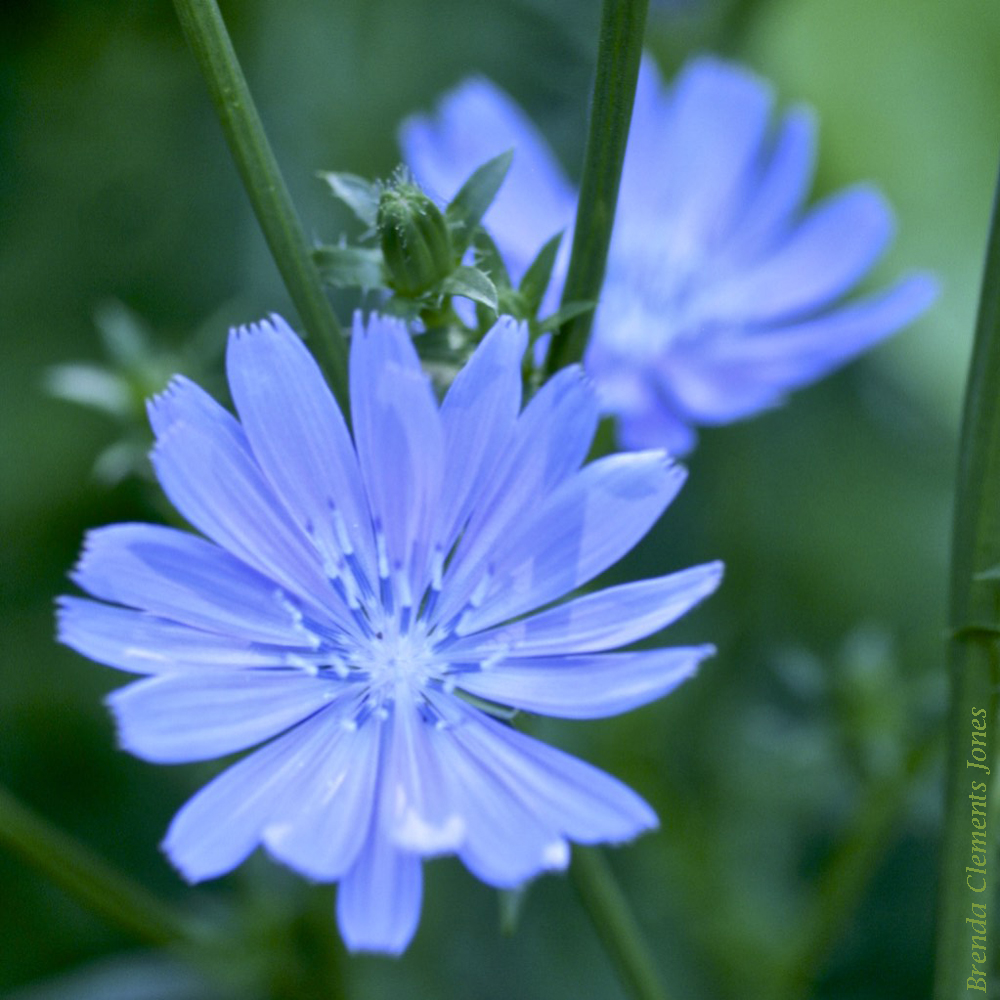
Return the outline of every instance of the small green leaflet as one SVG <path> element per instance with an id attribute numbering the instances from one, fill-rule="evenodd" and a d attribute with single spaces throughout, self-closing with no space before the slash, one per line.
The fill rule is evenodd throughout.
<path id="1" fill-rule="evenodd" d="M 361 222 L 370 227 L 375 227 L 378 201 L 378 190 L 376 185 L 359 176 L 348 173 L 328 172 L 318 172 L 317 176 L 329 185 L 334 196 L 348 207 Z"/>
<path id="2" fill-rule="evenodd" d="M 497 289 L 491 280 L 481 271 L 473 267 L 459 266 L 442 281 L 440 287 L 441 291 L 447 294 L 465 297 L 488 307 L 496 313 L 498 309 Z"/>
<path id="3" fill-rule="evenodd" d="M 381 253 L 379 249 L 345 246 L 322 246 L 313 250 L 313 259 L 324 281 L 333 286 L 345 288 L 358 287 L 364 290 L 386 286 L 386 280 Z"/>
<path id="4" fill-rule="evenodd" d="M 523 295 L 531 317 L 535 314 L 550 282 L 553 268 L 563 234 L 562 231 L 550 239 L 542 248 L 525 273 L 518 291 Z"/>
<path id="5" fill-rule="evenodd" d="M 445 216 L 452 228 L 455 252 L 459 257 L 471 243 L 477 227 L 489 206 L 495 198 L 512 162 L 513 150 L 508 150 L 479 167 L 468 179 L 445 210 Z"/>

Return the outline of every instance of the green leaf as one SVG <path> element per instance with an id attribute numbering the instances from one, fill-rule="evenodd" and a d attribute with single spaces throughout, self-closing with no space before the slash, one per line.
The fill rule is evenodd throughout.
<path id="1" fill-rule="evenodd" d="M 532 316 L 536 312 L 539 306 L 551 279 L 552 272 L 563 234 L 562 231 L 550 239 L 542 248 L 527 270 L 518 289 L 524 297 Z"/>
<path id="2" fill-rule="evenodd" d="M 567 303 L 538 323 L 539 332 L 553 331 L 575 317 L 582 315 L 595 309 L 597 305 L 597 301 L 577 301 Z"/>
<path id="3" fill-rule="evenodd" d="M 318 172 L 317 176 L 328 184 L 334 196 L 348 207 L 361 222 L 370 227 L 375 227 L 378 201 L 378 191 L 376 185 L 359 176 L 348 173 L 330 172 Z"/>
<path id="4" fill-rule="evenodd" d="M 455 252 L 460 256 L 469 245 L 483 216 L 495 197 L 510 167 L 514 150 L 508 150 L 479 167 L 469 178 L 446 209 L 445 214 L 448 221 L 453 227 Z"/>
<path id="5" fill-rule="evenodd" d="M 335 287 L 357 287 L 364 290 L 386 286 L 386 280 L 381 253 L 379 249 L 344 246 L 322 246 L 313 250 L 313 258 L 324 281 Z"/>
<path id="6" fill-rule="evenodd" d="M 441 282 L 440 288 L 444 293 L 468 298 L 491 309 L 496 313 L 498 308 L 498 299 L 496 286 L 483 272 L 473 267 L 460 266 Z"/>

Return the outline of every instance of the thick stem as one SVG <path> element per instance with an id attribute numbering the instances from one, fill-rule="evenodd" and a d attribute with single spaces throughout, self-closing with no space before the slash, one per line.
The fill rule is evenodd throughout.
<path id="1" fill-rule="evenodd" d="M 984 928 L 988 932 L 994 919 L 997 831 L 984 821 L 993 787 L 992 769 L 998 759 L 997 692 L 1000 669 L 998 646 L 1000 619 L 1000 583 L 982 577 L 983 573 L 1000 565 L 1000 203 L 995 200 L 964 411 L 956 491 L 951 580 L 949 662 L 951 690 L 948 723 L 945 818 L 938 896 L 935 1000 L 952 1000 L 988 990 L 989 966 L 996 959 L 987 934 L 978 935 L 970 921 L 985 913 Z M 985 939 L 984 962 L 975 963 L 976 938 Z"/>
<path id="2" fill-rule="evenodd" d="M 621 981 L 629 993 L 638 1000 L 666 1000 L 667 996 L 653 960 L 625 896 L 599 849 L 576 846 L 573 852 L 573 860 L 570 872 L 574 885 L 595 928 L 619 975 Z"/>
<path id="3" fill-rule="evenodd" d="M 571 258 L 562 302 L 597 301 L 602 286 L 615 215 L 620 181 L 639 71 L 648 0 L 603 0 L 597 65 Z M 549 355 L 550 372 L 583 359 L 594 312 L 589 311 L 567 322 L 554 336 Z"/>
<path id="4" fill-rule="evenodd" d="M 203 74 L 231 152 L 257 218 L 288 291 L 308 335 L 311 347 L 323 367 L 344 413 L 348 414 L 347 352 L 345 338 L 320 281 L 302 227 L 260 119 L 218 7 L 216 0 L 173 0 L 181 25 Z"/>

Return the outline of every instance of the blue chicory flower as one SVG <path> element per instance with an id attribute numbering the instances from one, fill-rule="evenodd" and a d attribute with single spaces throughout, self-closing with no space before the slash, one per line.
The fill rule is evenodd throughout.
<path id="1" fill-rule="evenodd" d="M 508 318 L 496 323 L 438 405 L 404 325 L 381 317 L 355 321 L 350 362 L 353 438 L 310 353 L 280 317 L 231 333 L 226 369 L 239 420 L 181 376 L 148 407 L 157 440 L 151 459 L 172 504 L 206 537 L 150 524 L 117 524 L 91 531 L 72 579 L 95 599 L 61 598 L 59 639 L 99 663 L 146 676 L 109 696 L 123 748 L 149 761 L 171 763 L 210 759 L 266 744 L 221 773 L 179 810 L 163 846 L 176 867 L 193 883 L 229 872 L 259 846 L 311 880 L 340 882 L 336 911 L 348 947 L 397 953 L 408 945 L 420 917 L 423 857 L 455 853 L 474 875 L 493 886 L 511 887 L 568 863 L 569 843 L 621 842 L 657 825 L 651 807 L 617 780 L 502 723 L 462 694 L 553 717 L 588 718 L 617 714 L 662 696 L 692 674 L 711 646 L 607 652 L 657 632 L 715 589 L 722 573 L 718 562 L 556 603 L 611 565 L 642 538 L 679 490 L 685 474 L 660 452 L 615 455 L 582 466 L 598 422 L 596 402 L 578 367 L 561 371 L 521 410 L 521 362 L 527 330 Z"/>
<path id="2" fill-rule="evenodd" d="M 748 417 L 780 403 L 788 392 L 815 381 L 916 319 L 935 298 L 935 283 L 925 274 L 910 275 L 877 295 L 842 303 L 885 251 L 893 231 L 893 213 L 880 193 L 866 184 L 852 187 L 807 210 L 802 207 L 813 175 L 815 120 L 807 108 L 793 108 L 772 126 L 773 92 L 767 83 L 738 66 L 705 56 L 689 62 L 671 89 L 664 86 L 650 57 L 641 67 L 604 286 L 585 363 L 597 386 L 605 411 L 617 417 L 620 438 L 625 447 L 663 447 L 679 455 L 695 446 L 697 425 L 717 425 Z M 512 146 L 516 152 L 506 186 L 483 219 L 515 277 L 520 275 L 544 241 L 563 229 L 566 233 L 547 306 L 556 303 L 565 276 L 577 195 L 534 125 L 506 94 L 483 78 L 473 78 L 446 96 L 434 116 L 415 116 L 403 124 L 400 137 L 405 159 L 415 176 L 432 194 L 449 197 L 476 165 Z"/>

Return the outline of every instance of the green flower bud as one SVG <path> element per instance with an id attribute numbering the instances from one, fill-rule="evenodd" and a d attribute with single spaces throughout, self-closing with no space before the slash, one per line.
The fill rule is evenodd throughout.
<path id="1" fill-rule="evenodd" d="M 403 178 L 396 178 L 380 194 L 376 220 L 384 259 L 392 287 L 402 295 L 417 295 L 433 287 L 454 270 L 455 263 L 451 239 L 446 221 L 441 211 L 415 183 Z"/>

